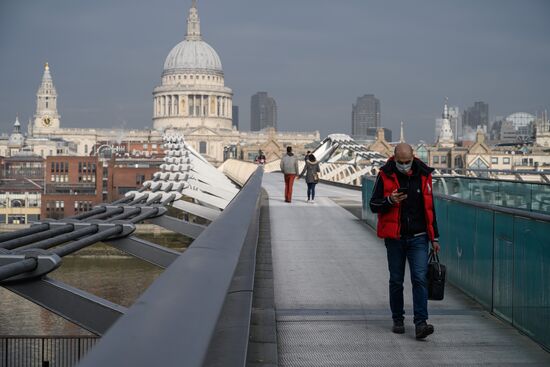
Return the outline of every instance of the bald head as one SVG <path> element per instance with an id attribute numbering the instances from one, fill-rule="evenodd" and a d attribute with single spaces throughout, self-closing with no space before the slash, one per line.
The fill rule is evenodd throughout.
<path id="1" fill-rule="evenodd" d="M 395 148 L 394 152 L 395 158 L 396 161 L 402 163 L 408 162 L 412 160 L 413 158 L 413 149 L 409 144 L 405 143 L 399 143 Z"/>

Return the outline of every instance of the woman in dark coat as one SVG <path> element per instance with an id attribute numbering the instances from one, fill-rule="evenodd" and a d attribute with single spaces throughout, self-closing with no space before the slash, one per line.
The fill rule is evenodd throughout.
<path id="1" fill-rule="evenodd" d="M 307 185 L 307 191 L 308 203 L 314 203 L 315 193 L 315 187 L 319 180 L 319 174 L 320 170 L 319 166 L 319 162 L 317 162 L 314 155 L 310 154 L 307 158 L 305 166 L 300 175 L 301 178 L 305 174 L 305 178 Z"/>

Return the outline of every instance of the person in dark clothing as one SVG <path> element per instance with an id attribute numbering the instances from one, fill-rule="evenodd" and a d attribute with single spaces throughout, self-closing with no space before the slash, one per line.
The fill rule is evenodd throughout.
<path id="1" fill-rule="evenodd" d="M 401 143 L 396 146 L 394 154 L 380 170 L 375 185 L 370 202 L 371 211 L 378 214 L 378 222 L 377 235 L 385 240 L 390 276 L 389 284 L 390 304 L 393 321 L 393 332 L 400 334 L 405 332 L 404 323 L 403 286 L 405 267 L 405 261 L 409 262 L 413 292 L 414 319 L 416 338 L 423 339 L 434 332 L 433 325 L 427 324 L 428 316 L 427 303 L 428 299 L 427 278 L 429 243 L 431 241 L 434 252 L 439 252 L 438 231 L 432 192 L 432 169 L 414 156 L 411 145 Z"/>
<path id="2" fill-rule="evenodd" d="M 304 157 L 304 161 L 307 163 L 309 157 L 311 153 L 312 152 L 308 150 Z"/>

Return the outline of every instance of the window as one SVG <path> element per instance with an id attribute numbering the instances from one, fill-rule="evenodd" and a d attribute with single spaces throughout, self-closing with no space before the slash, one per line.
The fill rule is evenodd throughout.
<path id="1" fill-rule="evenodd" d="M 47 217 L 55 219 L 60 219 L 64 217 L 64 201 L 50 201 L 46 202 L 46 213 Z"/>
<path id="2" fill-rule="evenodd" d="M 439 156 L 434 156 L 433 159 L 433 164 L 439 164 Z"/>
<path id="3" fill-rule="evenodd" d="M 447 162 L 447 157 L 445 156 L 441 156 L 441 162 L 442 164 L 446 164 Z"/>
<path id="4" fill-rule="evenodd" d="M 84 153 L 87 154 L 88 152 L 88 146 L 86 143 L 84 146 Z"/>
<path id="5" fill-rule="evenodd" d="M 503 164 L 510 164 L 510 158 L 508 157 L 504 157 L 503 160 Z"/>
<path id="6" fill-rule="evenodd" d="M 491 157 L 491 163 L 494 164 L 498 164 L 499 162 L 499 161 L 498 157 Z"/>
<path id="7" fill-rule="evenodd" d="M 145 180 L 145 175 L 141 174 L 137 174 L 136 177 L 136 185 L 139 186 L 143 184 Z"/>
<path id="8" fill-rule="evenodd" d="M 202 154 L 206 154 L 207 152 L 207 143 L 203 141 L 199 142 L 199 153 Z"/>
<path id="9" fill-rule="evenodd" d="M 477 169 L 484 170 L 488 169 L 488 165 L 482 160 L 479 158 L 477 158 L 474 162 L 470 164 L 470 168 L 473 169 Z"/>

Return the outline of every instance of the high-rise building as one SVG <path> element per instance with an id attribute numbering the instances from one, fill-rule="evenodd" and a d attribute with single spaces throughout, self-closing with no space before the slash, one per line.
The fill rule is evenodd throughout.
<path id="1" fill-rule="evenodd" d="M 234 105 L 232 107 L 232 126 L 238 130 L 239 126 L 239 107 Z"/>
<path id="2" fill-rule="evenodd" d="M 268 127 L 272 127 L 277 129 L 277 106 L 275 100 L 271 97 L 269 97 L 267 92 L 258 92 L 251 97 L 251 131 L 258 131 Z"/>
<path id="3" fill-rule="evenodd" d="M 474 102 L 474 106 L 467 109 L 463 112 L 462 125 L 462 129 L 464 138 L 467 138 L 467 135 L 471 135 L 474 136 L 478 126 L 484 126 L 487 128 L 489 124 L 489 117 L 488 104 L 482 101 Z"/>
<path id="4" fill-rule="evenodd" d="M 377 129 L 381 124 L 380 101 L 372 94 L 368 94 L 361 97 L 358 97 L 356 103 L 352 105 L 352 134 L 355 139 L 363 139 L 374 138 Z"/>
<path id="5" fill-rule="evenodd" d="M 451 129 L 453 130 L 454 136 L 454 140 L 456 141 L 460 140 L 461 137 L 459 131 L 462 131 L 462 116 L 460 115 L 459 108 L 458 106 L 449 106 L 448 109 L 448 116 L 450 123 Z"/>

